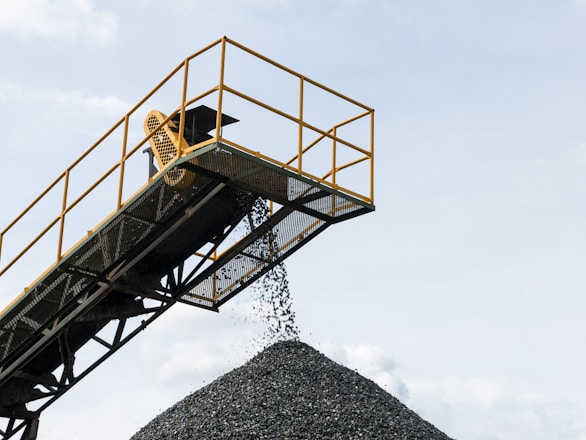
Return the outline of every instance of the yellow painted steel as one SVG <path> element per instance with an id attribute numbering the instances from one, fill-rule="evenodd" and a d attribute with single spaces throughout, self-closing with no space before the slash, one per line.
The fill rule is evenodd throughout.
<path id="1" fill-rule="evenodd" d="M 148 139 L 160 169 L 164 168 L 175 161 L 180 155 L 182 150 L 188 149 L 188 145 L 183 136 L 183 130 L 178 128 L 166 115 L 157 110 L 153 110 L 146 117 L 144 123 L 144 130 L 149 138 Z M 195 177 L 193 173 L 183 168 L 175 168 L 166 174 L 164 178 L 167 184 L 183 188 L 187 187 L 194 181 Z M 196 159 L 192 159 L 190 162 L 197 164 Z"/>
<path id="2" fill-rule="evenodd" d="M 137 153 L 149 145 L 155 154 L 160 171 L 173 166 L 174 162 L 196 149 L 214 142 L 220 142 L 254 155 L 271 163 L 358 199 L 368 204 L 374 204 L 374 109 L 323 85 L 224 36 L 189 56 L 178 65 L 158 84 L 94 144 L 77 159 L 0 232 L 0 256 L 8 261 L 0 261 L 0 277 L 4 275 L 48 233 L 57 228 L 56 259 L 47 271 L 53 268 L 80 243 L 64 251 L 64 235 L 68 229 L 67 216 L 85 199 L 99 189 L 103 188 L 108 177 L 118 170 L 119 174 L 116 190 L 112 194 L 110 214 L 98 223 L 103 224 L 114 216 L 133 195 L 150 184 L 147 178 L 131 195 L 125 198 L 123 189 L 128 187 L 128 162 L 138 157 Z M 290 151 L 283 151 L 291 160 L 278 158 L 271 152 L 261 153 L 252 146 L 245 146 L 238 140 L 223 136 L 221 125 L 221 114 L 229 112 L 226 96 L 235 98 L 297 124 L 297 136 Z M 292 115 L 226 84 L 227 61 L 231 50 L 243 51 L 262 63 L 266 63 L 297 79 L 298 91 L 297 115 Z M 62 188 L 62 197 L 53 219 L 37 233 L 29 231 L 33 239 L 12 255 L 6 255 L 5 248 L 15 226 L 33 215 L 34 210 L 39 208 L 40 202 L 48 199 L 48 194 L 58 187 Z M 356 115 L 328 127 L 317 127 L 304 118 L 311 104 L 306 95 L 307 84 L 357 109 Z M 217 120 L 213 138 L 199 144 L 190 146 L 183 137 L 185 114 L 187 106 L 211 99 L 217 93 Z M 72 190 L 72 174 L 80 172 L 81 165 L 91 161 L 91 153 L 99 149 L 111 151 L 117 130 L 122 130 L 121 151 L 116 154 L 111 166 L 80 194 L 77 187 Z M 188 95 L 188 84 L 190 73 L 195 70 L 191 63 L 199 62 L 200 56 L 214 50 L 220 51 L 218 82 L 192 96 Z M 316 148 L 320 141 L 328 138 L 332 143 L 328 169 L 318 176 L 305 165 L 309 162 L 304 157 Z M 181 83 L 181 93 L 173 94 L 182 98 L 178 106 L 168 109 L 169 116 L 157 111 L 152 111 L 151 100 L 166 87 L 171 87 L 173 81 Z M 368 166 L 367 192 L 338 184 L 338 173 L 366 162 Z M 370 119 L 369 139 L 365 139 L 366 149 L 338 136 L 338 128 L 351 125 L 366 118 Z M 180 186 L 189 184 L 190 172 L 178 167 L 166 176 L 167 184 Z M 144 124 L 146 136 L 134 144 L 128 145 L 130 141 L 130 126 L 138 120 L 140 125 Z M 343 163 L 338 163 L 341 149 L 346 149 L 359 156 Z M 309 143 L 305 141 L 303 135 L 304 130 L 315 134 Z M 179 127 L 175 126 L 172 119 L 179 114 Z"/>
<path id="3" fill-rule="evenodd" d="M 221 120 L 223 108 L 223 99 L 225 86 L 224 82 L 225 76 L 225 70 L 226 48 L 226 38 L 224 37 L 221 41 L 220 75 L 219 78 L 218 89 L 219 93 L 218 94 L 216 122 L 216 128 L 215 138 L 216 142 L 220 142 L 220 132 Z"/>
<path id="4" fill-rule="evenodd" d="M 120 169 L 119 179 L 118 194 L 116 208 L 118 210 L 121 208 L 122 204 L 123 191 L 124 183 L 124 177 L 127 151 L 128 135 L 129 119 L 128 115 L 125 115 L 124 122 L 124 127 L 123 142 L 121 158 L 119 163 Z"/>

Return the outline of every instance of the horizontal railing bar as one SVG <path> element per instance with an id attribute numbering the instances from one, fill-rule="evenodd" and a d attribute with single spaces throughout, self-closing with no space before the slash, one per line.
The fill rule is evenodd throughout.
<path id="1" fill-rule="evenodd" d="M 326 132 L 328 133 L 333 132 L 334 130 L 357 120 L 361 118 L 371 114 L 371 111 L 367 111 L 363 113 L 350 118 L 343 122 L 335 125 Z M 326 135 L 317 136 L 319 137 L 307 146 L 302 149 L 302 155 L 308 151 L 326 137 Z M 293 158 L 288 161 L 287 164 L 290 164 L 299 159 L 299 154 L 296 154 Z"/>
<path id="2" fill-rule="evenodd" d="M 89 194 L 96 188 L 115 171 L 120 167 L 120 163 L 116 163 L 103 175 L 96 181 L 85 191 L 75 200 L 70 204 L 66 208 L 63 212 L 63 214 L 67 214 Z"/>
<path id="3" fill-rule="evenodd" d="M 0 277 L 11 267 L 30 249 L 51 229 L 55 226 L 60 219 L 60 216 L 58 216 L 40 233 L 15 257 L 0 271 Z"/>
<path id="4" fill-rule="evenodd" d="M 183 62 L 174 69 L 154 88 L 133 107 L 125 116 L 129 116 L 129 117 L 149 99 L 159 90 L 164 86 L 166 82 L 170 79 L 178 72 L 183 68 Z M 121 123 L 124 119 L 124 116 L 121 120 Z"/>
<path id="5" fill-rule="evenodd" d="M 271 59 L 236 42 L 226 37 L 226 41 L 236 47 L 282 70 L 307 82 L 353 104 L 371 112 L 372 108 L 371 108 L 361 103 L 317 82 Z"/>
<path id="6" fill-rule="evenodd" d="M 68 213 L 90 193 L 96 188 L 117 169 L 121 165 L 118 163 L 113 166 L 73 202 L 64 209 L 61 212 L 55 219 L 51 221 L 47 227 L 34 239 L 5 267 L 0 272 L 0 276 L 2 275 L 26 253 L 31 248 L 53 227 L 59 222 L 62 217 Z M 58 262 L 67 254 L 64 254 L 56 260 Z"/>
<path id="7" fill-rule="evenodd" d="M 342 122 L 337 124 L 332 127 L 332 130 L 341 127 L 357 120 L 369 115 L 373 113 L 373 111 L 372 110 L 368 110 L 363 113 L 350 118 Z"/>
<path id="8" fill-rule="evenodd" d="M 323 135 L 361 153 L 369 156 L 371 153 L 341 138 L 335 136 L 301 120 L 297 117 L 288 114 L 271 106 L 253 98 L 228 86 L 224 86 L 224 90 L 225 90 L 239 97 L 275 113 L 307 128 Z"/>
<path id="9" fill-rule="evenodd" d="M 316 139 L 301 150 L 301 155 L 302 155 L 308 151 L 316 145 L 321 141 L 327 137 L 325 135 L 321 135 L 316 138 Z M 299 154 L 296 154 L 293 158 L 286 162 L 289 165 L 294 162 L 294 161 L 299 159 Z"/>
<path id="10" fill-rule="evenodd" d="M 224 38 L 220 38 L 215 41 L 211 43 L 207 46 L 194 53 L 186 58 L 185 60 L 190 61 L 200 55 L 213 48 L 213 47 L 218 45 L 222 43 L 223 39 Z"/>
<path id="11" fill-rule="evenodd" d="M 66 172 L 62 172 L 53 182 L 32 202 L 0 233 L 0 235 L 4 235 L 34 207 L 38 202 L 56 186 L 59 182 L 61 180 L 65 177 Z"/>
<path id="12" fill-rule="evenodd" d="M 363 157 L 347 163 L 343 165 L 337 166 L 334 170 L 330 170 L 327 174 L 322 177 L 322 179 L 326 179 L 333 174 L 357 164 L 365 161 L 370 159 L 369 157 L 363 156 Z"/>
<path id="13" fill-rule="evenodd" d="M 70 165 L 66 170 L 72 170 L 84 159 L 92 152 L 108 137 L 125 122 L 125 118 L 123 117 L 103 135 L 89 148 Z"/>

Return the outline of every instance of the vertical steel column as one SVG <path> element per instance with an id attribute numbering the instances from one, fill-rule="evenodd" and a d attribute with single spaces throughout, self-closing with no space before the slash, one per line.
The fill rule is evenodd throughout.
<path id="1" fill-rule="evenodd" d="M 25 440 L 35 440 L 37 439 L 38 431 L 39 419 L 38 415 L 34 418 L 30 420 L 26 427 L 22 437 Z"/>

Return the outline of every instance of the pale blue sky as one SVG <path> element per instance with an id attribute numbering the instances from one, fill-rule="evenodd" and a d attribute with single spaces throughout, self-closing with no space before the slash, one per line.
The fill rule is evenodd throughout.
<path id="1" fill-rule="evenodd" d="M 0 148 L 4 170 L 0 176 L 0 228 L 186 56 L 224 35 L 376 109 L 376 212 L 333 227 L 288 260 L 289 279 L 302 339 L 334 359 L 371 377 L 449 435 L 461 439 L 586 439 L 586 325 L 583 318 L 586 307 L 586 207 L 584 200 L 586 181 L 586 3 L 582 0 L 414 0 L 274 1 L 260 0 L 212 2 L 182 1 L 0 0 L 0 117 L 5 123 Z M 63 397 L 41 417 L 41 438 L 52 440 L 71 438 L 127 438 L 157 413 L 250 356 L 255 327 L 238 319 L 245 304 L 236 302 L 218 315 L 179 306 Z M 17 292 L 7 293 L 0 279 L 0 300 L 3 305 Z"/>

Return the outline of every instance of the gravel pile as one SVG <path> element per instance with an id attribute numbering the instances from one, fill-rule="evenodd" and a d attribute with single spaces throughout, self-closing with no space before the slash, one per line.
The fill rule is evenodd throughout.
<path id="1" fill-rule="evenodd" d="M 133 436 L 131 440 L 253 439 L 435 439 L 442 440 L 450 438 L 427 422 L 373 382 L 334 362 L 304 343 L 297 341 L 281 341 L 267 348 L 244 365 L 230 372 L 185 398 L 158 416 Z"/>

